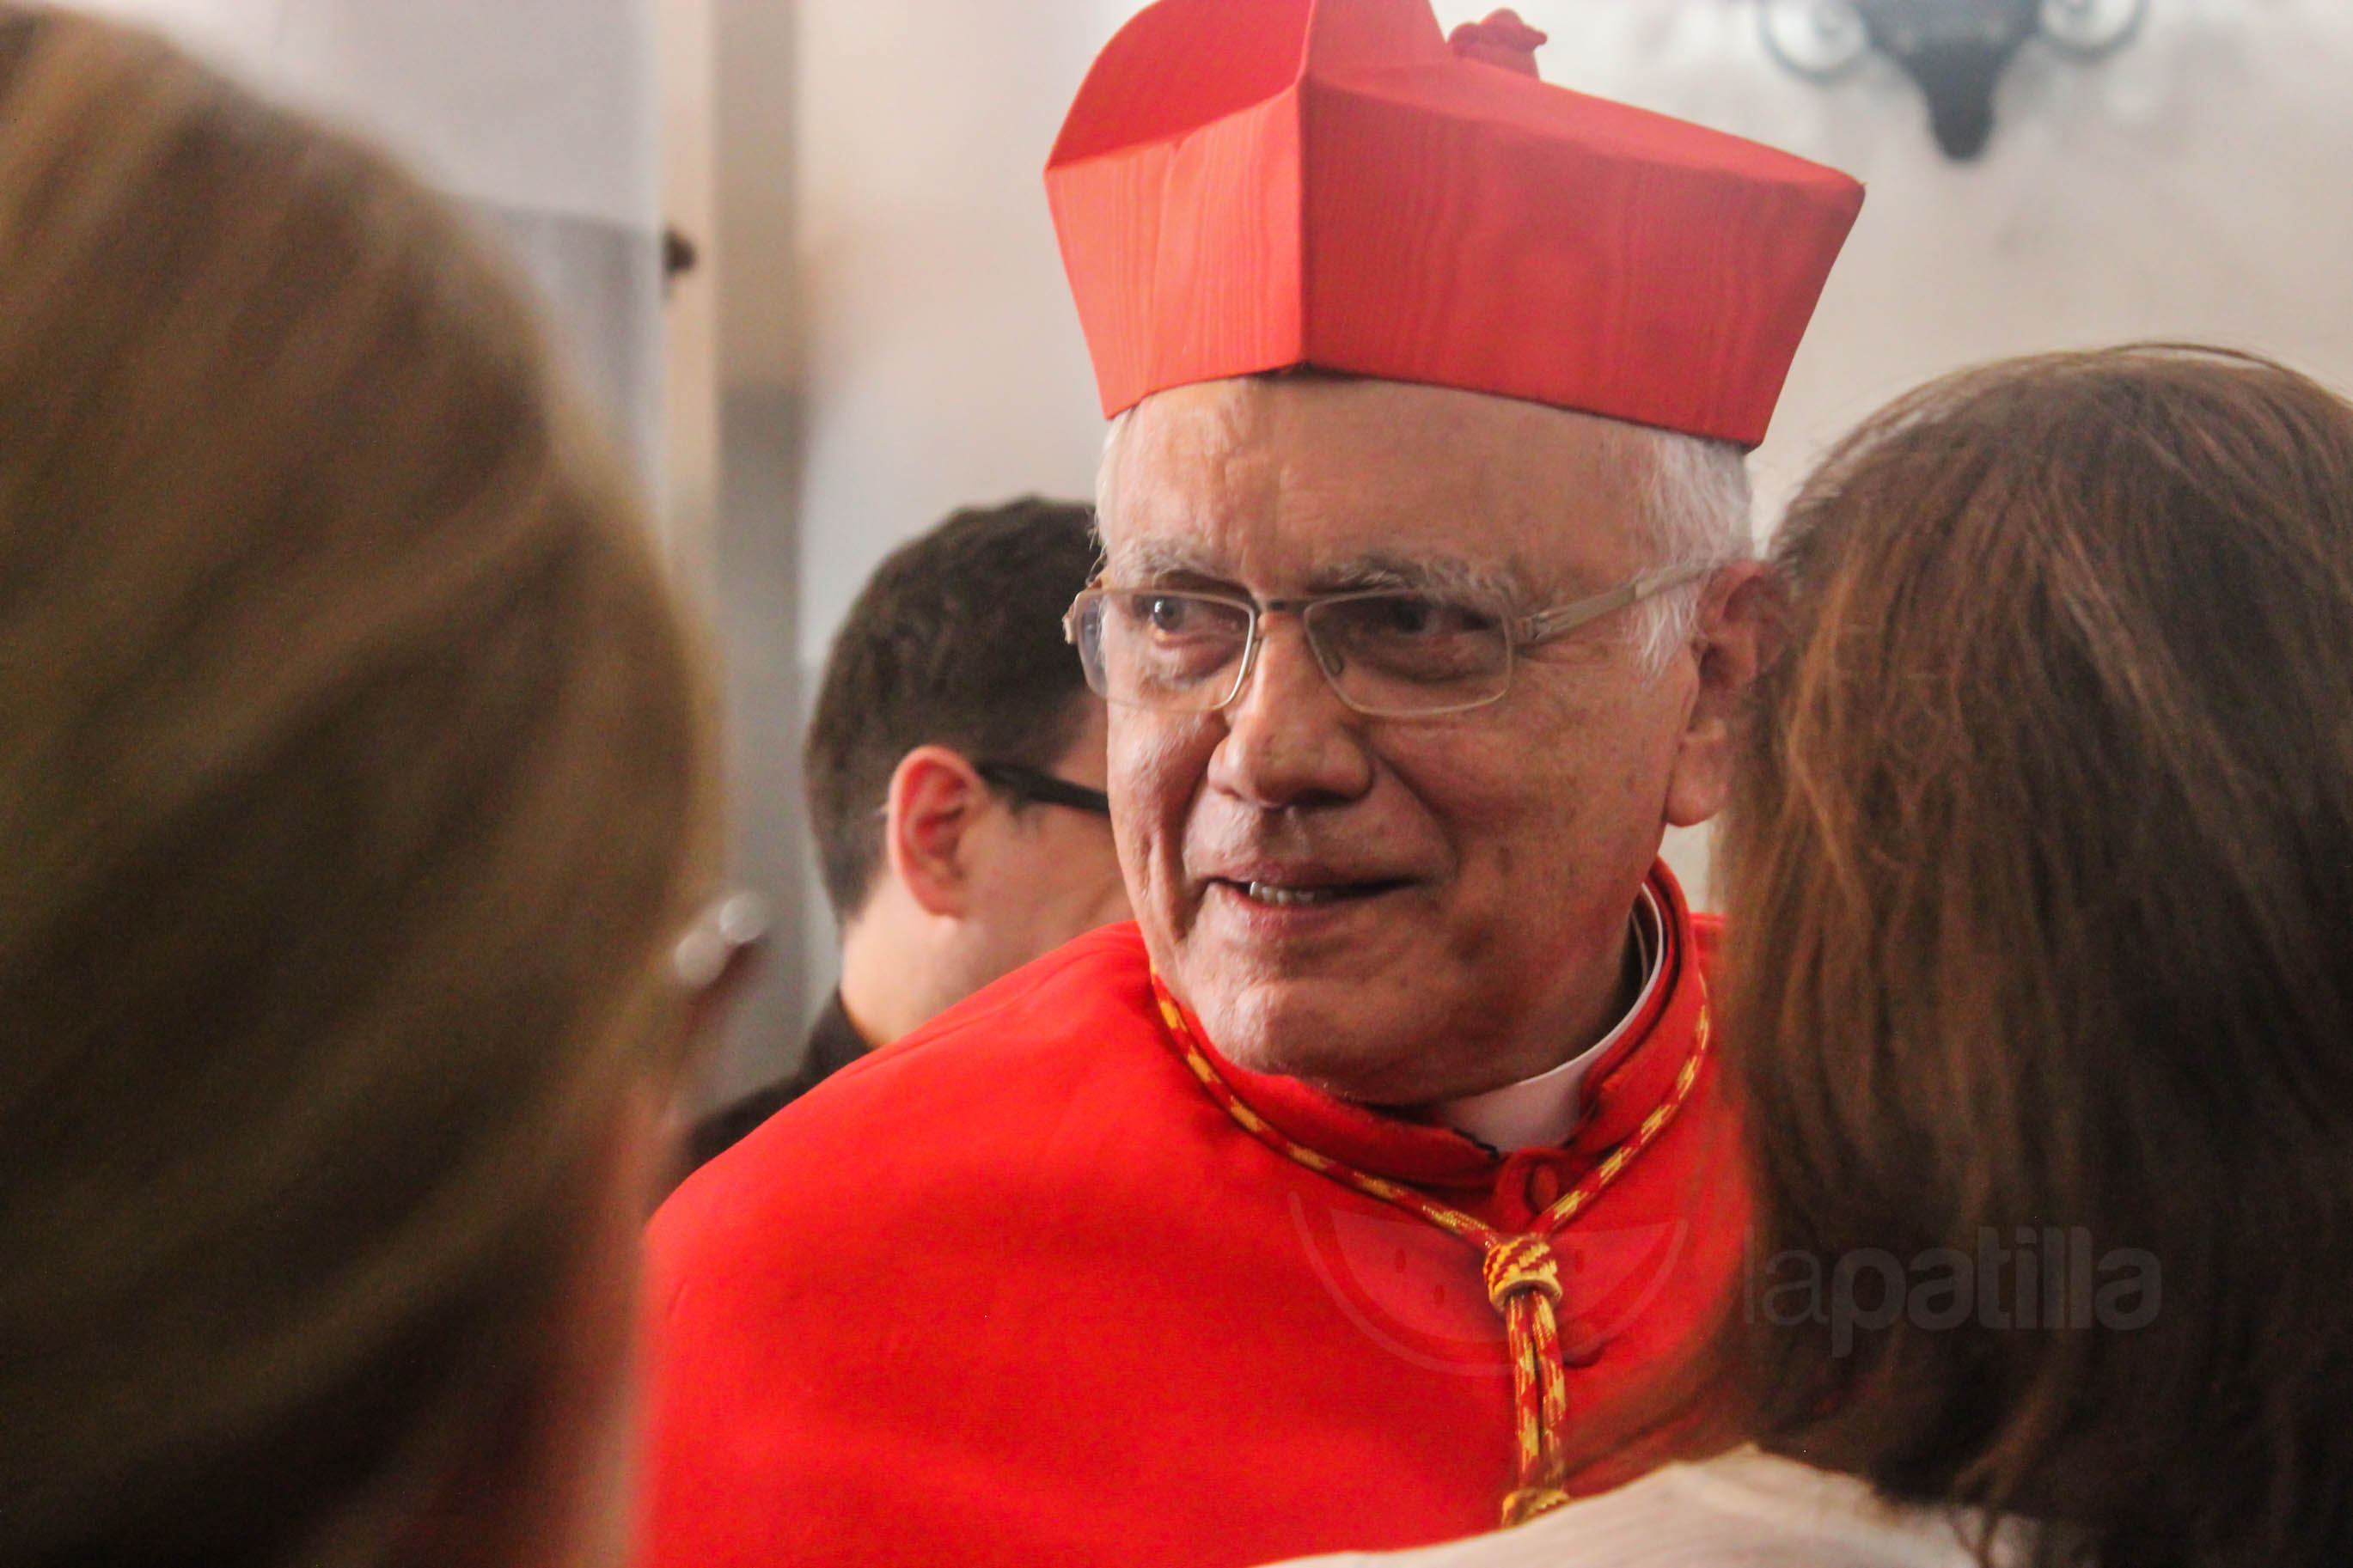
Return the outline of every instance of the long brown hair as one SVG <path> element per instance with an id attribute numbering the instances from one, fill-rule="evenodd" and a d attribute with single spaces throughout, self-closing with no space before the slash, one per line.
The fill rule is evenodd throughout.
<path id="1" fill-rule="evenodd" d="M 456 217 L 375 153 L 259 102 L 149 37 L 61 14 L 0 5 L 0 1563 L 395 1562 L 414 1516 L 524 1427 L 620 1096 L 655 1071 L 681 1007 L 658 960 L 696 890 L 712 817 L 704 684 L 625 481 L 549 372 L 536 324 Z"/>
<path id="2" fill-rule="evenodd" d="M 1813 1268 L 1856 1294 L 1813 1313 L 1750 1300 L 1737 1338 L 1756 1426 L 1772 1442 L 1915 1499 L 1952 1500 L 2047 1519 L 2046 1554 L 2128 1564 L 2319 1564 L 2353 1545 L 2353 406 L 2279 364 L 2219 351 L 2158 346 L 2041 357 L 1961 374 L 1910 395 L 1845 440 L 1803 487 L 1778 541 L 1789 593 L 1787 654 L 1766 679 L 1727 821 L 1729 1071 L 1746 1104 L 1760 1217 L 1753 1259 L 1767 1291 Z M 1949 1299 L 1885 1300 L 1967 1258 L 1983 1292 L 1990 1245 L 1995 1284 L 1957 1314 Z"/>

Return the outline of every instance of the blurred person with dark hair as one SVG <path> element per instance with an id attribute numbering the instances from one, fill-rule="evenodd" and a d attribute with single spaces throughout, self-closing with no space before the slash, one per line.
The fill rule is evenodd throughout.
<path id="1" fill-rule="evenodd" d="M 2154 347 L 2044 356 L 1959 374 L 1906 396 L 1845 440 L 1802 488 L 1777 548 L 1788 587 L 1786 654 L 1765 678 L 1727 814 L 1726 1068 L 1745 1110 L 1757 1214 L 1748 1286 L 1712 1358 L 1760 1447 L 1671 1468 L 1514 1532 L 1378 1562 L 1446 1568 L 2037 1563 L 2125 1568 L 2319 1568 L 2353 1559 L 2353 1322 L 2342 1298 L 2353 1264 L 2353 405 L 2275 363 L 2212 350 Z"/>
<path id="2" fill-rule="evenodd" d="M 683 1044 L 744 934 L 733 916 L 704 924 L 715 819 L 707 681 L 617 462 L 551 373 L 536 323 L 456 216 L 375 153 L 254 100 L 155 39 L 67 13 L 0 5 L 0 1563 L 370 1565 L 610 1563 L 625 1532 L 637 1231 L 668 1157 L 659 1129 Z"/>
<path id="3" fill-rule="evenodd" d="M 1087 582 L 1095 556 L 1089 507 L 1031 497 L 997 507 L 961 510 L 885 559 L 853 605 L 832 646 L 804 752 L 807 799 L 828 899 L 841 932 L 841 983 L 814 1026 L 797 1070 L 715 1113 L 695 1130 L 689 1156 L 697 1166 L 732 1145 L 772 1114 L 866 1051 L 894 1040 L 985 985 L 1083 932 L 1129 915 L 1104 798 L 1104 711 L 1060 627 L 1060 614 Z"/>

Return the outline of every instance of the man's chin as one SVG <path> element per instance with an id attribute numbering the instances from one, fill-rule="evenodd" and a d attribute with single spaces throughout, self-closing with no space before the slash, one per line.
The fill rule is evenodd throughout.
<path id="1" fill-rule="evenodd" d="M 1229 975 L 1196 987 L 1188 999 L 1219 1053 L 1248 1071 L 1298 1079 L 1340 1098 L 1368 1104 L 1407 1103 L 1412 1088 L 1428 1070 L 1426 1033 L 1417 1027 L 1419 1010 L 1407 988 L 1356 977 L 1286 977 L 1264 979 L 1235 987 Z"/>

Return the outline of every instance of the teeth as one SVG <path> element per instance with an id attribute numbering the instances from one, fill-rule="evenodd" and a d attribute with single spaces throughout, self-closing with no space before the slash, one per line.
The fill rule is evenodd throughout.
<path id="1" fill-rule="evenodd" d="M 1328 901 L 1339 896 L 1338 889 L 1288 888 L 1254 880 L 1248 886 L 1248 895 L 1252 900 L 1274 906 L 1292 906 Z"/>

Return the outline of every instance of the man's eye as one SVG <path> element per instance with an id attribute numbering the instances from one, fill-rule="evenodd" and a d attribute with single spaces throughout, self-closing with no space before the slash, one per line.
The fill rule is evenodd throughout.
<path id="1" fill-rule="evenodd" d="M 1157 595 L 1147 598 L 1144 603 L 1145 617 L 1155 631 L 1168 635 L 1177 634 L 1187 629 L 1189 619 L 1197 614 L 1198 606 L 1187 599 L 1166 595 Z"/>
<path id="2" fill-rule="evenodd" d="M 1483 634 L 1493 627 L 1493 618 L 1455 604 L 1422 596 L 1400 596 L 1364 601 L 1362 632 L 1386 637 L 1414 638 L 1444 637 Z"/>
<path id="3" fill-rule="evenodd" d="M 1425 600 L 1400 599 L 1378 602 L 1378 612 L 1383 629 L 1397 635 L 1416 636 L 1431 630 L 1439 620 L 1439 607 Z"/>

